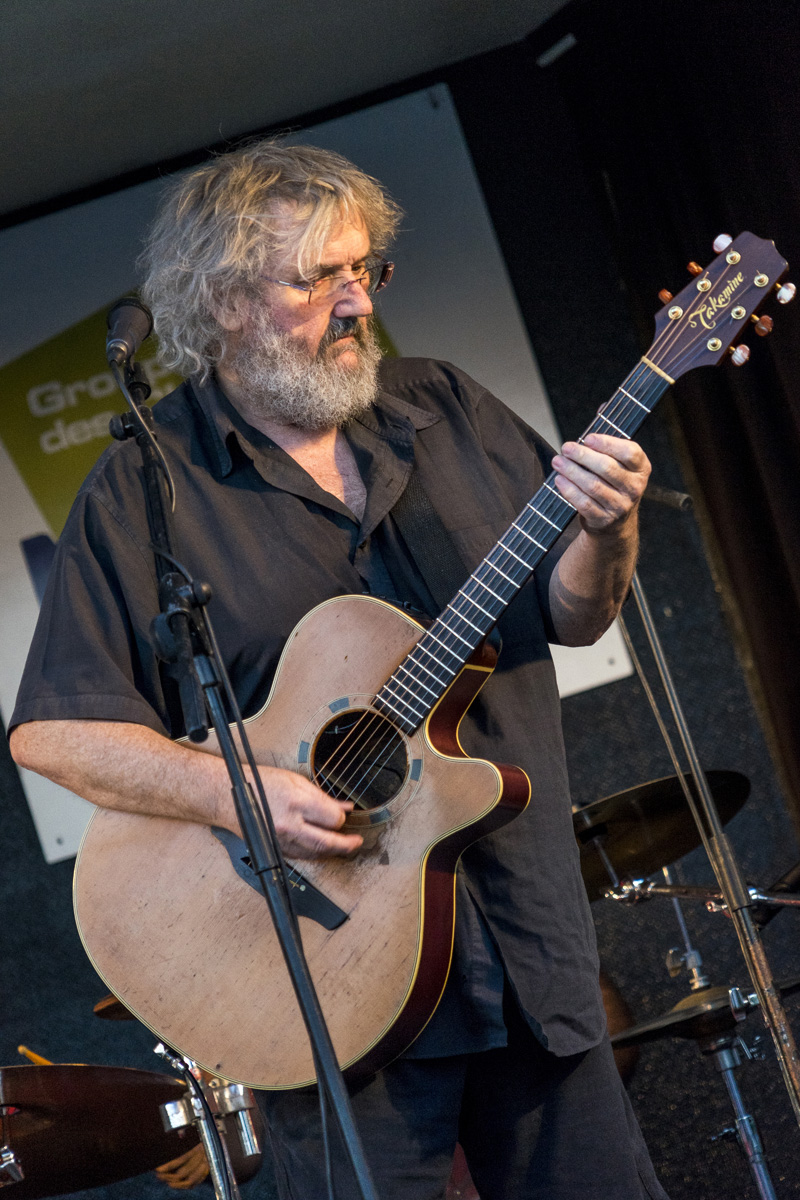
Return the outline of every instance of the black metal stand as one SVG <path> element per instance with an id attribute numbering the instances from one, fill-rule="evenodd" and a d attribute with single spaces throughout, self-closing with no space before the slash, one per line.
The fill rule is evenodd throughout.
<path id="1" fill-rule="evenodd" d="M 188 738 L 198 743 L 208 736 L 207 711 L 230 776 L 236 811 L 254 871 L 263 891 L 309 1036 L 319 1082 L 323 1137 L 328 1148 L 324 1104 L 329 1101 L 354 1173 L 359 1196 L 366 1200 L 378 1200 L 353 1117 L 350 1101 L 304 955 L 299 928 L 292 905 L 283 859 L 278 845 L 266 797 L 205 608 L 212 596 L 207 585 L 191 580 L 174 555 L 170 517 L 175 501 L 174 488 L 152 431 L 152 416 L 142 405 L 150 391 L 138 369 L 127 364 L 121 369 L 112 363 L 113 374 L 132 411 L 112 422 L 112 435 L 120 438 L 135 437 L 142 453 L 146 505 L 159 582 L 161 613 L 153 622 L 153 636 L 159 656 L 175 667 Z M 247 780 L 229 728 L 226 701 L 258 791 L 259 804 Z"/>

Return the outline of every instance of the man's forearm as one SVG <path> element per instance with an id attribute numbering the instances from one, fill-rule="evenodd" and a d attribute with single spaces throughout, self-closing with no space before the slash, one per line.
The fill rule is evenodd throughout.
<path id="1" fill-rule="evenodd" d="M 217 824 L 237 830 L 227 773 L 222 760 L 173 742 L 144 726 L 130 723 L 81 720 L 37 721 L 16 727 L 10 738 L 11 751 L 18 764 L 41 774 L 99 806 L 151 815 L 173 817 L 209 824 Z"/>
<path id="2" fill-rule="evenodd" d="M 608 628 L 618 613 L 627 594 L 635 567 L 638 548 L 638 525 L 635 513 L 622 529 L 611 532 L 591 533 L 583 529 L 560 558 L 551 576 L 549 594 L 552 620 L 561 643 L 570 646 L 593 644 Z"/>
<path id="3" fill-rule="evenodd" d="M 11 751 L 18 764 L 41 774 L 99 806 L 146 815 L 170 817 L 210 825 L 215 824 L 240 833 L 225 762 L 219 757 L 173 742 L 146 727 L 130 723 L 77 720 L 31 722 L 17 727 L 10 736 Z M 260 770 L 279 842 L 286 853 L 296 857 L 350 854 L 362 845 L 361 835 L 341 831 L 351 803 L 335 800 L 307 779 L 289 770 L 261 765 Z"/>

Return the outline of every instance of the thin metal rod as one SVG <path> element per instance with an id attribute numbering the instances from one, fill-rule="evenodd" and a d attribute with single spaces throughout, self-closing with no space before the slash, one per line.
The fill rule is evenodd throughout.
<path id="1" fill-rule="evenodd" d="M 765 1022 L 773 1039 L 782 1074 L 798 1124 L 800 1124 L 800 1057 L 777 990 L 769 963 L 750 911 L 750 897 L 731 846 L 725 834 L 689 729 L 640 580 L 635 572 L 632 583 L 634 597 L 697 791 L 697 803 L 689 804 L 736 931 L 742 954 L 760 1003 Z"/>
<path id="2" fill-rule="evenodd" d="M 735 1113 L 737 1137 L 757 1187 L 760 1200 L 778 1200 L 768 1169 L 755 1119 L 746 1109 L 733 1071 L 741 1063 L 736 1050 L 727 1048 L 714 1053 L 713 1057 L 725 1083 Z"/>

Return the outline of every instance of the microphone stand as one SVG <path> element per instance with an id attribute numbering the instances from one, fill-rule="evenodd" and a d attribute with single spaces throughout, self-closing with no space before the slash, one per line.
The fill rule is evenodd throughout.
<path id="1" fill-rule="evenodd" d="M 742 953 L 766 1023 L 773 1040 L 777 1056 L 796 1119 L 800 1125 L 800 1058 L 760 936 L 752 911 L 753 897 L 747 888 L 731 845 L 725 833 L 693 741 L 646 597 L 637 572 L 632 581 L 633 594 L 695 785 L 696 797 L 689 788 L 666 730 L 655 708 L 658 721 L 719 887 L 720 892 L 734 925 Z M 623 619 L 619 620 L 627 646 L 651 704 L 655 703 Z"/>
<path id="2" fill-rule="evenodd" d="M 152 633 L 158 656 L 175 666 L 187 735 L 192 742 L 204 741 L 208 734 L 207 712 L 230 776 L 236 811 L 252 865 L 265 898 L 309 1036 L 320 1092 L 322 1137 L 328 1162 L 328 1139 L 325 1104 L 329 1101 L 357 1182 L 358 1196 L 365 1200 L 378 1200 L 355 1123 L 349 1098 L 306 961 L 285 868 L 262 783 L 205 608 L 212 596 L 208 585 L 191 579 L 174 556 L 171 517 L 175 500 L 173 483 L 154 435 L 152 414 L 144 403 L 150 394 L 142 369 L 127 358 L 122 369 L 112 360 L 110 367 L 131 411 L 111 420 L 110 431 L 119 441 L 134 436 L 141 450 L 147 516 L 156 563 L 161 613 L 153 620 Z M 226 699 L 258 792 L 258 802 L 244 772 L 228 723 L 225 706 Z"/>

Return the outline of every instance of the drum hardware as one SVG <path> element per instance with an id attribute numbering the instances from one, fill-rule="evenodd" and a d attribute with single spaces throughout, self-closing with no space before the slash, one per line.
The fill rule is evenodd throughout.
<path id="1" fill-rule="evenodd" d="M 198 1069 L 197 1075 L 226 1146 L 235 1179 L 239 1183 L 248 1182 L 261 1167 L 261 1141 L 263 1125 L 253 1092 L 248 1087 L 213 1077 Z M 186 1129 L 195 1123 L 194 1111 L 188 1094 L 184 1094 L 177 1102 L 163 1106 L 162 1120 L 166 1128 Z M 131 1021 L 137 1018 L 113 993 L 109 993 L 92 1006 L 94 1015 L 104 1020 Z M 204 1143 L 201 1139 L 204 1157 L 201 1161 L 203 1170 L 208 1174 L 211 1170 Z M 165 1168 L 175 1164 L 158 1164 Z M 180 1113 L 189 1118 L 181 1121 Z"/>
<path id="2" fill-rule="evenodd" d="M 754 1117 L 747 1111 L 733 1072 L 742 1065 L 743 1058 L 748 1061 L 766 1058 L 766 1048 L 758 1034 L 749 1045 L 741 1034 L 741 1025 L 749 1013 L 760 1007 L 757 993 L 745 993 L 737 987 L 707 987 L 686 997 L 664 1016 L 628 1029 L 610 1038 L 614 1047 L 634 1046 L 667 1037 L 680 1037 L 694 1040 L 703 1055 L 712 1059 L 725 1084 L 735 1116 L 735 1123 L 712 1135 L 710 1141 L 737 1140 L 744 1154 L 762 1200 L 777 1200 Z M 779 987 L 784 997 L 800 989 L 800 980 L 793 980 Z"/>
<path id="3" fill-rule="evenodd" d="M 194 1062 L 159 1042 L 153 1050 L 182 1075 L 187 1085 L 187 1092 L 179 1099 L 160 1106 L 164 1130 L 178 1130 L 193 1127 L 197 1130 L 206 1154 L 214 1193 L 217 1200 L 240 1200 L 240 1193 L 231 1163 L 223 1117 L 227 1114 L 236 1114 L 237 1130 L 245 1155 L 259 1154 L 258 1139 L 248 1110 L 254 1106 L 252 1095 L 244 1085 L 218 1082 L 216 1087 L 203 1087 L 201 1073 Z"/>
<path id="4" fill-rule="evenodd" d="M 128 1068 L 72 1064 L 45 1064 L 0 1067 L 0 1188 L 12 1187 L 8 1194 L 18 1200 L 32 1200 L 110 1184 L 149 1171 L 195 1143 L 195 1130 L 165 1133 L 159 1115 L 159 1105 L 182 1096 L 183 1084 L 171 1076 Z"/>
<path id="5" fill-rule="evenodd" d="M 716 879 L 721 899 L 727 907 L 753 987 L 758 995 L 765 1024 L 770 1033 L 780 1068 L 796 1120 L 800 1124 L 800 1052 L 780 1001 L 769 962 L 760 935 L 756 915 L 752 911 L 752 901 L 730 842 L 725 833 L 709 780 L 701 764 L 639 576 L 634 572 L 631 588 L 680 744 L 692 777 L 691 787 L 682 772 L 681 763 L 624 621 L 620 617 L 620 628 L 683 790 L 700 838 Z M 764 894 L 764 902 L 773 903 L 777 900 Z M 756 1178 L 755 1159 L 750 1158 Z"/>
<path id="6" fill-rule="evenodd" d="M 634 904 L 657 897 L 703 902 L 708 912 L 728 914 L 728 907 L 719 888 L 712 886 L 676 884 L 659 884 L 654 879 L 621 879 L 617 886 L 609 888 L 603 893 L 604 898 L 627 904 Z M 746 889 L 752 903 L 771 908 L 800 908 L 800 896 L 773 893 L 751 886 Z"/>
<path id="7" fill-rule="evenodd" d="M 610 885 L 616 889 L 622 880 L 645 878 L 680 859 L 701 844 L 701 837 L 686 801 L 685 788 L 691 787 L 692 777 L 672 775 L 644 783 L 573 810 L 573 830 L 579 843 L 581 871 L 590 900 L 603 898 Z M 741 810 L 750 793 L 750 782 L 744 774 L 728 770 L 712 770 L 707 773 L 708 782 L 722 820 L 726 824 Z"/>
<path id="8" fill-rule="evenodd" d="M 14 1183 L 21 1182 L 24 1178 L 24 1173 L 14 1151 L 9 1146 L 4 1145 L 0 1147 L 0 1188 Z"/>

